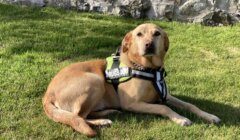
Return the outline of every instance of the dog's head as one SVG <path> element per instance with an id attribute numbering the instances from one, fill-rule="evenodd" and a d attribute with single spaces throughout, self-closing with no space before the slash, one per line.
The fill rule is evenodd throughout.
<path id="1" fill-rule="evenodd" d="M 127 33 L 122 42 L 121 51 L 121 53 L 126 54 L 130 62 L 131 61 L 140 64 L 146 67 L 153 67 L 162 66 L 164 57 L 169 47 L 169 42 L 167 34 L 159 27 L 157 25 L 148 23 L 146 24 L 142 24 L 138 26 L 133 30 L 128 33 Z"/>

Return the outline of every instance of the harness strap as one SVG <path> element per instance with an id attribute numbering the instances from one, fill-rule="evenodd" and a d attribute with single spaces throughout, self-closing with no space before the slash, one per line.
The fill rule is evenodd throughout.
<path id="1" fill-rule="evenodd" d="M 161 72 L 159 71 L 154 71 L 155 75 L 152 73 L 145 72 L 137 70 L 132 70 L 132 77 L 136 77 L 138 78 L 147 80 L 152 81 L 153 85 L 155 89 L 159 95 L 161 100 L 163 101 L 161 102 L 165 102 L 166 101 L 167 93 L 167 88 L 166 83 L 164 79 L 164 78 L 166 74 L 164 70 L 164 68 Z"/>
<path id="2" fill-rule="evenodd" d="M 153 80 L 153 84 L 155 89 L 159 95 L 161 99 L 163 102 L 166 101 L 167 93 L 167 88 L 166 83 L 164 79 L 164 75 L 162 74 L 158 71 L 156 73 L 155 79 L 156 78 L 154 82 Z"/>
<path id="3" fill-rule="evenodd" d="M 120 64 L 119 57 L 118 56 L 114 56 L 113 59 L 114 63 L 113 61 L 113 64 L 111 68 L 118 68 Z M 119 79 L 112 79 L 112 83 L 114 88 L 116 92 L 118 91 Z"/>
<path id="4" fill-rule="evenodd" d="M 145 72 L 136 70 L 131 70 L 131 74 L 134 78 L 135 77 L 148 80 L 152 80 L 154 77 L 154 75 L 150 73 Z"/>

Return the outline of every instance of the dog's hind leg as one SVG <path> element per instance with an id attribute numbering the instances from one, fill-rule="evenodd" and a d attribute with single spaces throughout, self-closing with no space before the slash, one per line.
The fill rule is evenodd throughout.
<path id="1" fill-rule="evenodd" d="M 194 105 L 183 101 L 176 98 L 170 95 L 168 95 L 167 98 L 168 102 L 166 103 L 170 103 L 169 104 L 179 108 L 188 110 L 194 113 L 204 119 L 211 123 L 219 123 L 221 120 L 216 116 L 208 113 L 204 111 L 203 111 Z"/>
<path id="2" fill-rule="evenodd" d="M 115 113 L 121 113 L 120 111 L 113 109 L 109 109 L 105 110 L 92 112 L 87 116 L 90 118 L 98 118 L 103 117 L 110 114 Z M 100 126 L 110 126 L 112 123 L 112 121 L 108 119 L 87 119 L 86 121 L 89 125 Z"/>
<path id="3" fill-rule="evenodd" d="M 92 137 L 96 135 L 97 134 L 87 123 L 82 117 L 78 116 L 75 114 L 71 112 L 67 111 L 61 109 L 56 107 L 53 103 L 52 101 L 54 101 L 53 97 L 51 98 L 43 98 L 43 101 L 44 109 L 48 117 L 52 119 L 56 122 L 61 122 L 61 123 L 69 125 L 77 131 L 82 133 L 90 137 Z"/>
<path id="4" fill-rule="evenodd" d="M 112 121 L 108 119 L 86 119 L 86 121 L 89 125 L 98 126 L 110 126 L 112 123 Z"/>

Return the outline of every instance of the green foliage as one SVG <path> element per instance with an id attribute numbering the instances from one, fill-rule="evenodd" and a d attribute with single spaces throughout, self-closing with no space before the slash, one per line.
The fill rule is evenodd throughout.
<path id="1" fill-rule="evenodd" d="M 171 93 L 179 98 L 192 103 L 207 111 L 217 115 L 222 119 L 222 123 L 218 126 L 207 124 L 195 115 L 186 111 L 174 108 L 177 112 L 187 117 L 195 123 L 191 126 L 187 127 L 180 127 L 169 120 L 159 116 L 139 114 L 135 114 L 127 112 L 121 114 L 108 116 L 113 121 L 113 125 L 109 128 L 96 128 L 99 133 L 97 139 L 230 139 L 240 139 L 240 90 L 240 24 L 230 27 L 204 27 L 200 25 L 187 24 L 174 22 L 167 22 L 148 20 L 136 20 L 91 13 L 79 13 L 72 11 L 66 11 L 49 7 L 41 9 L 35 8 L 18 7 L 0 4 L 0 139 L 86 139 L 86 137 L 74 131 L 68 126 L 49 120 L 44 113 L 42 108 L 41 99 L 51 79 L 61 68 L 74 62 L 95 59 L 103 59 L 111 54 L 120 44 L 122 39 L 126 33 L 138 25 L 145 22 L 152 22 L 158 24 L 169 34 L 170 42 L 170 48 L 167 56 L 165 65 L 168 72 L 167 81 Z"/>

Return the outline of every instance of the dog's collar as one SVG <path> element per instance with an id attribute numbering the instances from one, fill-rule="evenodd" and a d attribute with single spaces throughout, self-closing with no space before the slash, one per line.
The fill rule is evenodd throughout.
<path id="1" fill-rule="evenodd" d="M 162 69 L 162 67 L 152 68 L 146 67 L 140 64 L 138 64 L 132 61 L 129 62 L 133 65 L 133 69 L 137 70 L 150 72 L 153 71 L 157 71 Z"/>

